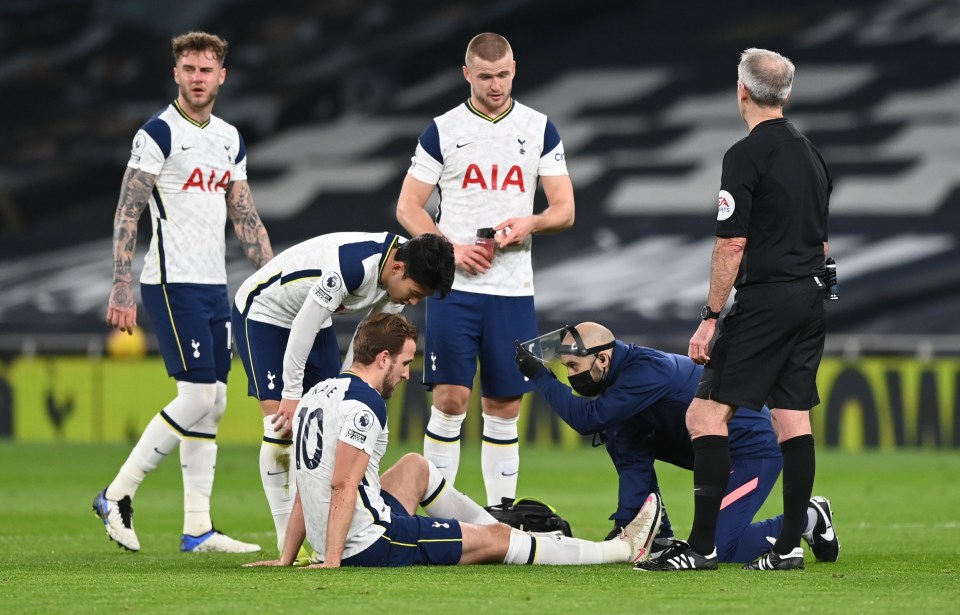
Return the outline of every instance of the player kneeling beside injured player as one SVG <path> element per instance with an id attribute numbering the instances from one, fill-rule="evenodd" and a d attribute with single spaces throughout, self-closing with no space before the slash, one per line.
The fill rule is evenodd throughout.
<path id="1" fill-rule="evenodd" d="M 388 444 L 386 402 L 400 381 L 409 379 L 409 367 L 416 350 L 417 329 L 400 315 L 378 313 L 360 323 L 353 344 L 353 362 L 350 369 L 313 387 L 301 400 L 294 417 L 294 467 L 299 488 L 280 559 L 250 565 L 292 565 L 305 537 L 325 560 L 317 567 L 364 566 L 446 565 L 491 562 L 564 565 L 638 561 L 649 556 L 648 546 L 659 525 L 660 500 L 654 495 L 616 538 L 598 543 L 552 534 L 528 534 L 497 522 L 487 511 L 447 483 L 435 466 L 419 454 L 407 454 L 380 477 L 380 464 Z M 418 506 L 422 506 L 430 517 L 414 515 Z"/>
<path id="2" fill-rule="evenodd" d="M 516 364 L 565 422 L 582 435 L 598 434 L 615 465 L 619 479 L 618 510 L 610 517 L 614 522 L 614 533 L 635 515 L 650 493 L 660 492 L 653 462 L 660 460 L 692 471 L 694 451 L 685 421 L 686 410 L 696 391 L 703 369 L 689 358 L 618 341 L 608 329 L 596 323 L 588 322 L 566 327 L 521 344 L 516 347 Z M 716 550 L 697 564 L 696 569 L 715 569 L 718 562 L 748 562 L 769 551 L 773 540 L 781 533 L 783 515 L 760 521 L 752 522 L 777 480 L 782 468 L 781 452 L 770 419 L 770 412 L 765 405 L 759 411 L 743 408 L 736 411 L 728 425 L 732 469 L 722 500 L 716 532 Z M 833 528 L 829 500 L 814 496 L 809 502 L 803 536 L 818 561 L 837 561 L 840 546 Z M 655 556 L 684 542 L 675 540 L 666 513 L 652 548 Z M 581 397 L 574 396 L 570 388 L 558 381 L 544 365 L 554 359 L 560 360 L 566 369 L 570 385 Z"/>

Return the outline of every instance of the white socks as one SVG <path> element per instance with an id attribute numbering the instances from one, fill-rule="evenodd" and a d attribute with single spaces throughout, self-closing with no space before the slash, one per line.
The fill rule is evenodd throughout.
<path id="1" fill-rule="evenodd" d="M 180 434 L 158 413 L 152 418 L 113 481 L 107 488 L 106 493 L 107 499 L 116 501 L 128 496 L 133 499 L 146 474 L 155 469 L 164 458 L 175 449 L 180 439 Z"/>
<path id="2" fill-rule="evenodd" d="M 201 384 L 177 381 L 178 395 L 159 413 L 151 420 L 112 483 L 107 488 L 106 497 L 111 500 L 118 500 L 128 495 L 132 500 L 146 474 L 154 470 L 167 455 L 172 452 L 187 431 L 214 408 L 218 388 L 213 384 Z"/>
<path id="3" fill-rule="evenodd" d="M 510 542 L 504 563 L 515 564 L 566 565 L 597 564 L 630 561 L 631 549 L 627 542 L 617 539 L 600 542 L 593 542 L 552 534 L 539 534 L 531 536 L 513 528 L 510 537 Z"/>
<path id="4" fill-rule="evenodd" d="M 259 460 L 261 480 L 274 522 L 277 538 L 278 551 L 282 551 L 287 524 L 292 511 L 297 490 L 291 466 L 291 456 L 293 451 L 292 440 L 283 438 L 274 428 L 272 421 L 273 414 L 263 418 L 264 434 L 261 446 Z"/>
<path id="5" fill-rule="evenodd" d="M 455 483 L 460 461 L 460 448 L 462 424 L 466 415 L 458 415 L 446 414 L 434 406 L 431 406 L 431 414 L 424 439 L 423 454 L 440 472 L 451 486 Z"/>
<path id="6" fill-rule="evenodd" d="M 481 465 L 487 496 L 487 505 L 499 505 L 503 497 L 515 498 L 519 465 L 519 455 L 517 419 L 502 419 L 483 413 L 483 436 L 481 450 Z M 455 483 L 460 461 L 460 449 L 462 425 L 466 415 L 456 415 L 446 414 L 433 405 L 424 440 L 423 454 L 439 471 L 451 486 Z"/>
<path id="7" fill-rule="evenodd" d="M 215 388 L 215 397 L 212 409 L 208 410 L 190 429 L 183 437 L 180 444 L 180 456 L 184 490 L 184 516 L 183 533 L 192 536 L 200 536 L 213 529 L 210 514 L 210 497 L 212 493 L 216 465 L 217 447 L 215 439 L 220 421 L 226 409 L 226 383 L 217 382 Z"/>
<path id="8" fill-rule="evenodd" d="M 497 523 L 497 520 L 478 504 L 454 488 L 453 484 L 445 479 L 433 463 L 428 461 L 429 475 L 427 488 L 420 504 L 430 517 L 449 518 L 476 525 L 489 525 Z"/>
<path id="9" fill-rule="evenodd" d="M 219 423 L 226 406 L 226 384 L 221 382 L 206 384 L 177 381 L 178 395 L 159 413 L 153 417 L 105 493 L 109 500 L 118 500 L 128 495 L 132 500 L 145 475 L 157 468 L 160 462 L 180 444 L 180 452 L 184 489 L 184 534 L 200 535 L 212 529 L 209 512 L 217 450 L 215 439 Z"/>
<path id="10" fill-rule="evenodd" d="M 535 564 L 558 565 L 595 564 L 629 561 L 631 554 L 629 543 L 619 539 L 601 542 L 592 542 L 549 533 L 531 535 L 512 528 L 507 552 L 504 562 L 510 564 Z M 429 475 L 426 492 L 420 504 L 430 517 L 449 518 L 476 525 L 488 525 L 498 523 L 486 510 L 455 489 L 432 463 L 428 463 Z"/>
<path id="11" fill-rule="evenodd" d="M 515 498 L 519 466 L 519 454 L 517 418 L 509 419 L 499 418 L 483 413 L 483 434 L 481 452 L 481 465 L 487 496 L 487 505 L 500 505 L 503 497 Z"/>
<path id="12" fill-rule="evenodd" d="M 212 529 L 212 522 L 210 516 L 210 498 L 212 491 L 217 453 L 217 446 L 215 440 L 211 438 L 185 437 L 180 446 L 180 454 L 184 491 L 184 513 L 183 534 L 194 536 L 201 536 Z"/>

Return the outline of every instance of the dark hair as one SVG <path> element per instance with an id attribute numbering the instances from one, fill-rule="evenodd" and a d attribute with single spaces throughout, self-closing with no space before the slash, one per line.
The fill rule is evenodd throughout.
<path id="1" fill-rule="evenodd" d="M 176 63 L 184 53 L 192 51 L 200 52 L 210 50 L 222 68 L 228 49 L 228 43 L 223 39 L 215 35 L 200 31 L 192 31 L 180 35 L 171 39 L 172 50 L 175 62 Z"/>
<path id="2" fill-rule="evenodd" d="M 394 259 L 405 264 L 405 276 L 423 287 L 439 294 L 441 298 L 445 297 L 452 287 L 455 273 L 455 262 L 453 245 L 446 239 L 438 234 L 421 234 L 398 246 Z"/>
<path id="3" fill-rule="evenodd" d="M 418 329 L 402 315 L 387 313 L 376 313 L 363 320 L 358 326 L 353 343 L 354 361 L 364 365 L 369 365 L 373 363 L 378 355 L 385 350 L 397 356 L 402 350 L 406 339 L 418 340 Z"/>

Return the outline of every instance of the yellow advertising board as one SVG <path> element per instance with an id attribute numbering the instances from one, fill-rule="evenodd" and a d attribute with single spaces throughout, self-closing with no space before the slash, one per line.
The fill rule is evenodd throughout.
<path id="1" fill-rule="evenodd" d="M 0 366 L 0 436 L 26 442 L 62 440 L 76 442 L 134 441 L 152 417 L 177 394 L 174 381 L 167 377 L 161 359 L 154 357 L 128 360 L 96 359 L 74 356 L 21 357 Z M 960 358 L 937 358 L 925 361 L 903 357 L 869 357 L 851 361 L 831 356 L 823 359 L 818 377 L 821 403 L 811 414 L 818 445 L 850 450 L 907 447 L 942 448 L 960 447 Z M 422 360 L 419 356 L 411 369 L 411 382 L 400 386 L 388 403 L 389 425 L 394 441 L 421 442 L 430 407 L 429 395 L 419 383 Z M 220 442 L 258 442 L 262 435 L 261 413 L 257 401 L 247 396 L 246 379 L 239 361 L 235 361 L 228 386 L 228 408 L 217 437 Z M 585 440 L 560 421 L 538 394 L 525 397 L 519 432 L 524 442 L 576 447 Z M 481 431 L 479 397 L 475 391 L 464 432 L 464 441 L 479 442 Z"/>

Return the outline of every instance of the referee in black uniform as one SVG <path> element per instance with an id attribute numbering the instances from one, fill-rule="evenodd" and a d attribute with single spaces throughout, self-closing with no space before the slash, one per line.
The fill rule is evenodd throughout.
<path id="1" fill-rule="evenodd" d="M 655 559 L 636 565 L 641 570 L 716 570 L 715 529 L 730 471 L 727 423 L 737 407 L 758 408 L 769 405 L 783 455 L 783 529 L 772 550 L 744 568 L 763 570 L 804 568 L 800 541 L 808 505 L 824 509 L 826 525 L 813 531 L 836 542 L 828 500 L 811 497 L 815 471 L 815 451 L 808 411 L 820 402 L 815 381 L 825 342 L 825 266 L 828 208 L 832 182 L 820 153 L 783 115 L 783 107 L 791 91 L 795 66 L 786 57 L 771 51 L 753 48 L 743 51 L 738 69 L 738 99 L 740 114 L 751 132 L 724 155 L 708 301 L 701 313 L 701 324 L 690 341 L 688 354 L 695 362 L 706 365 L 696 396 L 685 414 L 695 453 L 694 470 L 695 516 L 690 536 Z M 732 286 L 738 290 L 732 308 L 723 318 L 711 353 L 708 349 Z"/>

